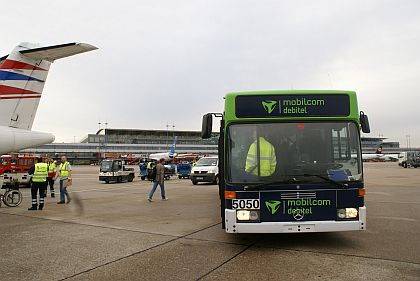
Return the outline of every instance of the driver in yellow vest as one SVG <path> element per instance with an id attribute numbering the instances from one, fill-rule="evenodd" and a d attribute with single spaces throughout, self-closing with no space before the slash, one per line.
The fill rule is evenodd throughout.
<path id="1" fill-rule="evenodd" d="M 273 175 L 276 169 L 277 164 L 276 155 L 275 149 L 273 145 L 265 139 L 266 138 L 261 136 L 251 144 L 249 148 L 246 160 L 245 168 L 245 172 L 246 172 L 255 176 L 266 177 Z"/>
<path id="2" fill-rule="evenodd" d="M 46 163 L 43 163 L 43 158 L 39 157 L 36 164 L 28 170 L 28 174 L 32 175 L 31 191 L 32 203 L 32 207 L 28 208 L 28 210 L 42 210 L 44 206 L 45 191 L 47 186 L 48 166 Z M 37 199 L 39 192 L 39 206 Z"/>
<path id="3" fill-rule="evenodd" d="M 71 199 L 67 190 L 67 186 L 66 185 L 68 182 L 68 180 L 71 180 L 71 173 L 72 169 L 70 163 L 67 161 L 66 156 L 62 156 L 60 165 L 56 175 L 56 179 L 57 178 L 59 177 L 60 191 L 60 201 L 56 204 L 62 204 L 66 203 L 65 200 L 66 196 L 67 198 L 67 203 L 70 203 Z"/>

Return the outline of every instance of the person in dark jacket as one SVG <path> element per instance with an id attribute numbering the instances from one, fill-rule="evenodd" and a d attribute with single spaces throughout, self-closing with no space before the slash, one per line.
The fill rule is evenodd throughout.
<path id="1" fill-rule="evenodd" d="M 31 183 L 31 187 L 32 207 L 28 208 L 28 210 L 42 210 L 44 206 L 45 194 L 47 186 L 48 166 L 45 162 L 44 164 L 42 157 L 38 157 L 36 163 L 36 164 L 29 169 L 28 174 L 32 176 Z M 39 192 L 39 206 L 37 198 Z"/>

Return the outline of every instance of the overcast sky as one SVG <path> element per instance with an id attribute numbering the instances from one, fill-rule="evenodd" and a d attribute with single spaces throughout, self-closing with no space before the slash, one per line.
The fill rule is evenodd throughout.
<path id="1" fill-rule="evenodd" d="M 200 130 L 203 113 L 222 111 L 224 94 L 230 91 L 285 89 L 333 89 L 356 90 L 359 98 L 359 108 L 369 115 L 373 137 L 381 134 L 406 146 L 406 135 L 410 133 L 412 145 L 420 146 L 420 1 L 354 1 L 248 1 L 244 0 L 138 1 L 86 1 L 28 0 L 24 1 L 3 1 L 0 21 L 3 27 L 0 43 L 0 56 L 5 55 L 20 42 L 25 41 L 46 45 L 73 42 L 84 42 L 97 46 L 99 50 L 56 61 L 51 67 L 33 129 L 54 133 L 58 142 L 72 142 L 75 135 L 77 141 L 98 129 L 98 121 L 106 122 L 113 128 L 165 129 L 168 122 L 177 129 Z"/>

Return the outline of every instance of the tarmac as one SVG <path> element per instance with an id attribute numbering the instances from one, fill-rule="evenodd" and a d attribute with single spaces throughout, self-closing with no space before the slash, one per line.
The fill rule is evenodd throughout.
<path id="1" fill-rule="evenodd" d="M 221 228 L 217 186 L 208 184 L 193 185 L 189 180 L 172 179 L 166 182 L 167 201 L 161 201 L 158 190 L 151 204 L 146 200 L 151 184 L 138 178 L 133 183 L 107 184 L 98 182 L 98 166 L 74 166 L 73 179 L 74 185 L 70 187 L 73 200 L 70 204 L 56 205 L 57 200 L 49 197 L 43 211 L 27 211 L 30 204 L 29 188 L 22 188 L 24 202 L 16 208 L 0 207 L 0 280 L 226 280 L 420 280 L 420 169 L 404 169 L 393 163 L 365 163 L 365 172 L 367 219 L 367 230 L 357 232 L 241 235 L 227 234 Z"/>

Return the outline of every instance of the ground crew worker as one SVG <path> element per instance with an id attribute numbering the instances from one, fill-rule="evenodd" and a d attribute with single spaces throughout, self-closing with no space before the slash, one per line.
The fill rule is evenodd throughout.
<path id="1" fill-rule="evenodd" d="M 265 177 L 270 176 L 275 172 L 277 163 L 275 150 L 274 146 L 263 137 L 260 137 L 251 144 L 247 155 L 245 167 L 245 171 L 250 174 L 257 176 Z"/>
<path id="2" fill-rule="evenodd" d="M 34 166 L 29 169 L 28 174 L 32 175 L 31 191 L 32 203 L 32 207 L 28 208 L 28 210 L 42 210 L 44 206 L 44 200 L 46 191 L 45 190 L 47 186 L 48 167 L 47 163 L 43 163 L 43 159 L 40 157 L 37 158 L 37 162 Z M 38 192 L 39 194 L 39 206 L 37 200 Z"/>
<path id="3" fill-rule="evenodd" d="M 45 192 L 45 196 L 46 194 L 47 196 L 48 184 L 50 188 L 50 194 L 53 199 L 55 196 L 54 186 L 56 173 L 57 171 L 56 165 L 56 161 L 54 161 L 51 159 L 49 159 L 48 162 L 48 171 L 47 184 Z"/>
<path id="4" fill-rule="evenodd" d="M 70 163 L 67 161 L 66 156 L 62 156 L 60 166 L 55 178 L 57 179 L 59 176 L 60 180 L 59 182 L 60 184 L 60 201 L 56 204 L 63 204 L 65 203 L 65 199 L 67 196 L 67 203 L 70 203 L 71 199 L 67 190 L 67 186 L 65 186 L 71 178 L 71 171 L 72 171 Z"/>

